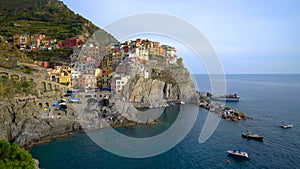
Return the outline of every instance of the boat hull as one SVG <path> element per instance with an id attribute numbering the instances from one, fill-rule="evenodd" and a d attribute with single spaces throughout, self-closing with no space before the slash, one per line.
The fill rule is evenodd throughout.
<path id="1" fill-rule="evenodd" d="M 219 101 L 232 102 L 239 102 L 239 98 L 227 98 L 223 97 L 225 98 L 221 97 L 211 97 L 210 99 L 215 101 Z"/>
<path id="2" fill-rule="evenodd" d="M 262 141 L 263 140 L 263 136 L 255 135 L 244 133 L 242 135 L 243 138 L 251 139 L 259 141 Z"/>
<path id="3" fill-rule="evenodd" d="M 281 125 L 281 127 L 287 129 L 288 128 L 292 128 L 294 126 L 292 125 Z"/>
<path id="4" fill-rule="evenodd" d="M 248 159 L 249 157 L 248 153 L 244 152 L 234 152 L 233 150 L 229 150 L 228 152 L 227 150 L 228 156 L 230 156 L 238 158 Z"/>

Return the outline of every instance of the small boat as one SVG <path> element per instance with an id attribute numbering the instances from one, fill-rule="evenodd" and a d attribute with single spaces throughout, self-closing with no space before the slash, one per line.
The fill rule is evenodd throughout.
<path id="1" fill-rule="evenodd" d="M 246 133 L 242 133 L 242 137 L 245 138 L 252 139 L 256 140 L 261 141 L 263 140 L 263 136 L 261 136 L 257 134 L 252 134 L 251 131 L 248 130 Z"/>
<path id="2" fill-rule="evenodd" d="M 294 126 L 291 124 L 282 124 L 281 127 L 284 128 L 292 128 Z"/>
<path id="3" fill-rule="evenodd" d="M 148 108 L 152 109 L 156 107 L 153 106 L 151 104 Z"/>
<path id="4" fill-rule="evenodd" d="M 239 96 L 236 94 L 228 94 L 224 95 L 214 96 L 212 95 L 208 97 L 212 100 L 219 101 L 234 102 L 239 102 L 240 96 Z"/>
<path id="5" fill-rule="evenodd" d="M 59 105 L 55 107 L 55 110 L 59 110 L 64 111 L 68 108 L 67 107 L 66 103 L 60 103 Z"/>
<path id="6" fill-rule="evenodd" d="M 229 156 L 231 156 L 241 158 L 249 158 L 249 156 L 247 152 L 242 152 L 240 148 L 239 148 L 232 150 L 228 150 L 227 152 Z"/>
<path id="7" fill-rule="evenodd" d="M 69 101 L 72 103 L 80 103 L 80 98 L 73 98 Z"/>
<path id="8" fill-rule="evenodd" d="M 59 105 L 61 103 L 65 103 L 66 101 L 66 99 L 61 99 L 59 100 L 52 105 L 55 106 L 55 107 Z"/>
<path id="9" fill-rule="evenodd" d="M 152 109 L 154 109 L 162 107 L 162 106 L 155 105 L 151 105 L 147 108 Z"/>
<path id="10" fill-rule="evenodd" d="M 175 103 L 171 102 L 173 103 L 169 103 L 169 106 L 175 106 Z"/>

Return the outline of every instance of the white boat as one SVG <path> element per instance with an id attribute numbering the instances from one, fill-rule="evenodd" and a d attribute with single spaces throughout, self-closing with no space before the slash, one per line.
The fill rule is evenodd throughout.
<path id="1" fill-rule="evenodd" d="M 282 124 L 281 127 L 284 128 L 292 128 L 294 126 L 291 124 Z"/>
<path id="2" fill-rule="evenodd" d="M 219 101 L 234 102 L 239 102 L 240 96 L 239 96 L 236 94 L 226 94 L 226 95 L 210 96 L 208 97 L 212 100 Z"/>
<path id="3" fill-rule="evenodd" d="M 72 103 L 80 103 L 80 98 L 73 98 L 69 101 Z"/>
<path id="4" fill-rule="evenodd" d="M 239 149 L 229 150 L 227 152 L 229 156 L 230 156 L 242 158 L 249 158 L 249 154 L 246 152 L 242 152 L 241 149 L 237 148 Z"/>

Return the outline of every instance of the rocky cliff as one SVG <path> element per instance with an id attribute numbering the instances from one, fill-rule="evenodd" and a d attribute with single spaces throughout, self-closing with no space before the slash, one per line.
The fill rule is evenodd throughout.
<path id="1" fill-rule="evenodd" d="M 191 75 L 183 65 L 184 64 L 166 65 L 160 64 L 157 61 L 156 64 L 152 64 L 146 65 L 146 69 L 149 73 L 149 77 L 146 77 L 142 74 L 137 74 L 133 75 L 129 82 L 125 86 L 122 92 L 117 95 L 117 97 L 124 98 L 124 100 L 131 103 L 136 107 L 145 107 L 152 106 L 156 107 L 164 104 L 169 101 L 175 101 L 189 103 L 198 103 L 198 98 L 196 94 L 195 87 Z"/>
<path id="2" fill-rule="evenodd" d="M 79 123 L 69 118 L 54 119 L 52 118 L 40 118 L 41 114 L 39 112 L 41 111 L 35 103 L 11 103 L 8 105 L 0 107 L 0 128 L 1 130 L 0 135 L 0 139 L 6 139 L 10 141 L 13 141 L 20 145 L 21 147 L 28 146 L 33 143 L 42 139 L 48 138 L 69 132 L 80 129 Z M 65 114 L 73 114 L 72 110 L 68 110 Z"/>

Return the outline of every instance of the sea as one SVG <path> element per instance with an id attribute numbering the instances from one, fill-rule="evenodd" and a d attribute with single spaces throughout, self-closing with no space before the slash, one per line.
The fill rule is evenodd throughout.
<path id="1" fill-rule="evenodd" d="M 199 142 L 199 136 L 207 118 L 211 113 L 194 105 L 186 104 L 167 107 L 159 118 L 160 122 L 155 125 L 123 127 L 115 130 L 130 137 L 141 138 L 155 136 L 169 129 L 179 116 L 179 112 L 182 110 L 186 111 L 185 114 L 189 115 L 188 110 L 198 110 L 191 129 L 184 138 L 168 150 L 162 153 L 149 157 L 137 158 L 125 157 L 114 154 L 98 145 L 84 132 L 79 132 L 64 138 L 54 138 L 51 142 L 34 146 L 29 150 L 33 157 L 39 160 L 39 167 L 45 169 L 160 169 L 193 169 L 206 168 L 210 169 L 229 168 L 249 168 L 254 169 L 267 168 L 274 169 L 289 168 L 300 168 L 300 75 L 226 75 L 227 93 L 237 93 L 241 98 L 239 102 L 226 103 L 227 106 L 238 109 L 248 115 L 251 119 L 244 121 L 231 121 L 221 119 L 216 126 L 215 130 L 207 140 L 203 142 Z M 199 90 L 205 92 L 211 92 L 211 83 L 208 75 L 193 75 Z M 235 148 L 239 148 L 249 153 L 249 159 L 241 159 L 227 156 L 227 151 Z M 263 141 L 249 140 L 241 137 L 241 133 L 245 132 L 248 130 L 264 136 Z M 109 134 L 105 135 L 108 129 L 93 131 L 99 133 L 104 139 L 108 138 L 112 140 L 111 145 L 117 144 Z M 284 123 L 293 124 L 294 128 L 284 129 L 279 126 Z M 134 150 L 135 146 L 128 146 L 128 149 Z"/>

